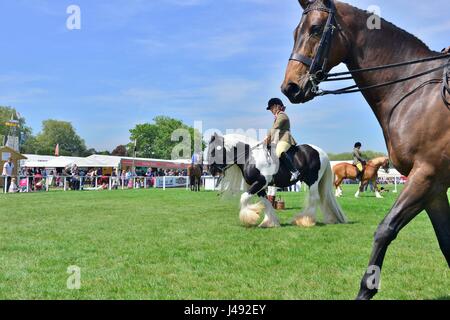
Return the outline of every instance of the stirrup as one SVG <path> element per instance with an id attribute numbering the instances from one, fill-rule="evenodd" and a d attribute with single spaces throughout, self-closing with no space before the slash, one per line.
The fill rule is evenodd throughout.
<path id="1" fill-rule="evenodd" d="M 294 172 L 291 172 L 292 176 L 291 175 L 291 180 L 290 180 L 291 182 L 295 181 L 299 178 L 300 174 L 300 173 L 298 170 Z"/>

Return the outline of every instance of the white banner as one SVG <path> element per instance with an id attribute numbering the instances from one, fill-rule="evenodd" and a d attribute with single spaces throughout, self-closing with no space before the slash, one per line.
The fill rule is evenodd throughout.
<path id="1" fill-rule="evenodd" d="M 156 182 L 155 187 L 158 188 L 163 188 L 164 186 L 164 178 L 165 178 L 165 187 L 168 188 L 186 187 L 187 181 L 187 177 L 169 176 L 165 176 L 167 177 L 158 177 L 156 178 Z"/>

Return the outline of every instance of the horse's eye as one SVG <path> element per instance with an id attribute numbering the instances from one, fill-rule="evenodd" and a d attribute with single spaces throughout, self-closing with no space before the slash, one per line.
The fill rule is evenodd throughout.
<path id="1" fill-rule="evenodd" d="M 319 25 L 313 25 L 310 30 L 310 34 L 313 35 L 320 35 L 323 31 L 323 27 Z"/>

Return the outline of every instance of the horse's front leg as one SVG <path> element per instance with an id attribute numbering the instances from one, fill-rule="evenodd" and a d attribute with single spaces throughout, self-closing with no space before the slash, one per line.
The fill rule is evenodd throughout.
<path id="1" fill-rule="evenodd" d="M 260 218 L 260 214 L 264 211 L 265 214 L 264 221 L 258 226 L 267 228 L 272 227 L 276 227 L 281 226 L 270 203 L 266 197 L 265 189 L 267 188 L 268 184 L 264 176 L 260 176 L 251 186 L 248 191 L 241 196 L 241 202 L 240 219 L 243 224 L 247 226 L 255 226 Z M 258 204 L 250 204 L 251 199 L 254 195 L 258 195 L 261 200 Z"/>
<path id="2" fill-rule="evenodd" d="M 377 183 L 377 178 L 374 178 L 372 182 L 372 186 L 373 185 L 376 197 L 376 198 L 383 199 L 384 197 L 380 194 Z"/>
<path id="3" fill-rule="evenodd" d="M 280 222 L 277 216 L 276 217 L 276 212 L 272 205 L 272 203 L 267 199 L 267 195 L 265 189 L 262 190 L 262 191 L 258 193 L 259 198 L 260 197 L 261 201 L 264 205 L 265 209 L 265 217 L 263 221 L 259 226 L 261 228 L 273 228 L 280 227 Z"/>
<path id="4" fill-rule="evenodd" d="M 335 196 L 337 197 L 341 197 L 343 194 L 343 192 L 341 188 L 341 185 L 343 181 L 343 179 L 344 178 L 340 177 L 336 179 L 335 182 L 336 191 Z"/>
<path id="5" fill-rule="evenodd" d="M 448 198 L 446 190 L 444 189 L 431 198 L 426 207 L 427 212 L 433 225 L 441 250 L 445 257 L 449 267 L 450 267 L 450 207 Z"/>
<path id="6" fill-rule="evenodd" d="M 361 282 L 361 288 L 357 298 L 361 300 L 370 299 L 378 293 L 382 265 L 387 249 L 390 244 L 397 236 L 401 229 L 405 226 L 417 215 L 425 208 L 425 199 L 429 196 L 432 189 L 432 176 L 426 172 L 432 172 L 424 168 L 420 168 L 420 170 L 414 170 L 410 176 L 405 188 L 394 205 L 390 212 L 379 226 L 376 232 L 372 254 L 369 262 L 369 266 Z"/>
<path id="7" fill-rule="evenodd" d="M 356 198 L 359 198 L 361 193 L 364 193 L 364 190 L 365 188 L 368 183 L 368 181 L 361 180 L 361 182 L 360 182 L 358 190 L 355 195 Z"/>

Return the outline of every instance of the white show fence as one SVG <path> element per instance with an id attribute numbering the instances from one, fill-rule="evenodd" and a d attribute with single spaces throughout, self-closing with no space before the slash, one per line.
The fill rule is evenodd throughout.
<path id="1" fill-rule="evenodd" d="M 190 179 L 186 176 L 168 176 L 156 177 L 136 176 L 131 178 L 106 176 L 100 177 L 74 176 L 49 176 L 45 177 L 39 176 L 19 176 L 16 182 L 18 189 L 22 192 L 30 192 L 33 186 L 38 185 L 38 189 L 48 191 L 52 188 L 60 188 L 65 191 L 70 190 L 70 181 L 75 178 L 77 190 L 85 190 L 90 191 L 95 190 L 134 189 L 160 188 L 164 190 L 171 188 L 184 188 L 188 190 L 190 186 Z M 202 176 L 202 185 L 205 190 L 212 191 L 218 190 L 216 186 L 219 178 L 211 176 Z M 305 184 L 299 183 L 287 189 L 288 191 L 295 192 L 306 191 L 307 187 Z M 398 185 L 401 181 L 400 177 L 393 177 L 393 183 L 396 189 L 392 192 L 397 192 Z M 7 177 L 2 177 L 4 184 L 1 193 L 8 193 L 7 186 Z M 100 187 L 100 182 L 103 182 Z"/>
<path id="2" fill-rule="evenodd" d="M 136 176 L 130 178 L 105 176 L 101 177 L 75 176 L 20 176 L 15 178 L 17 179 L 16 184 L 20 192 L 30 192 L 32 188 L 48 191 L 52 188 L 59 188 L 65 191 L 70 190 L 71 181 L 75 180 L 76 190 L 86 190 L 90 191 L 94 190 L 133 189 L 138 189 L 142 188 L 146 189 L 151 187 L 156 188 L 160 188 L 164 190 L 168 188 L 182 188 L 189 189 L 190 185 L 190 179 L 186 176 L 166 176 L 158 177 Z M 216 185 L 219 178 L 210 176 L 202 176 L 202 186 L 207 190 L 216 190 Z M 2 177 L 4 184 L 1 193 L 8 193 L 7 186 L 7 181 L 8 177 Z"/>

